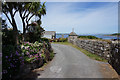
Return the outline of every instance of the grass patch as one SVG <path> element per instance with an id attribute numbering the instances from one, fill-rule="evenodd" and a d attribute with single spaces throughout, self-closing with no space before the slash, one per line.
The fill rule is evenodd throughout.
<path id="1" fill-rule="evenodd" d="M 98 61 L 107 62 L 107 60 L 102 58 L 102 57 L 99 56 L 88 51 L 79 47 L 68 42 L 54 42 L 52 43 L 58 44 L 69 45 L 79 50 L 86 55 L 92 59 L 93 59 Z"/>
<path id="2" fill-rule="evenodd" d="M 50 54 L 50 60 L 52 60 L 55 54 L 52 52 Z"/>

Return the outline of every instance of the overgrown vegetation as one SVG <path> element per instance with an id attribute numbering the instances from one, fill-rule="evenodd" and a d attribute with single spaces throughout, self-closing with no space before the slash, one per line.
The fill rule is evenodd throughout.
<path id="1" fill-rule="evenodd" d="M 51 43 L 52 42 L 67 42 L 68 38 L 60 38 L 56 39 L 49 39 Z"/>
<path id="2" fill-rule="evenodd" d="M 12 3 L 7 2 L 3 2 L 2 5 L 2 13 L 5 15 L 9 22 L 12 26 L 14 34 L 13 37 L 15 45 L 19 44 L 18 41 L 18 34 L 19 36 L 18 31 L 18 25 L 17 25 L 15 17 L 17 12 L 20 13 L 16 15 L 22 20 L 22 26 L 20 27 L 23 27 L 23 37 L 25 37 L 27 31 L 29 27 L 30 20 L 34 17 L 37 17 L 37 21 L 40 21 L 37 23 L 41 24 L 41 16 L 45 15 L 46 14 L 45 3 L 41 4 L 40 2 L 10 2 Z M 24 41 L 25 38 L 23 38 Z M 9 16 L 7 15 L 10 14 Z"/>
<path id="3" fill-rule="evenodd" d="M 100 39 L 100 38 L 93 36 L 78 36 L 78 38 L 82 38 L 89 39 Z"/>
<path id="4" fill-rule="evenodd" d="M 115 34 L 111 34 L 111 36 L 116 36 L 120 35 L 120 33 L 113 33 Z"/>
<path id="5" fill-rule="evenodd" d="M 2 49 L 2 69 L 2 79 L 5 80 L 15 80 L 13 79 L 17 74 L 18 76 L 21 68 L 21 66 L 27 65 L 32 63 L 33 65 L 34 63 L 39 64 L 43 59 L 43 64 L 48 61 L 51 60 L 54 56 L 53 49 L 52 51 L 51 45 L 48 39 L 44 38 L 41 38 L 42 34 L 42 33 L 44 30 L 41 26 L 41 16 L 45 15 L 46 14 L 45 3 L 41 4 L 40 2 L 11 2 L 13 3 L 4 2 L 2 5 L 2 13 L 6 16 L 8 20 L 11 25 L 11 28 L 8 27 L 6 23 L 6 20 L 3 20 L 2 25 L 2 42 L 3 40 Z M 23 26 L 23 33 L 21 33 L 18 31 L 18 27 L 19 23 L 17 26 L 16 20 L 14 16 L 15 16 L 18 11 L 17 17 L 18 15 L 22 21 Z M 33 18 L 31 17 L 35 17 L 38 19 L 30 23 L 30 20 Z M 10 16 L 7 15 L 11 14 L 10 15 Z M 31 24 L 28 24 L 29 23 Z"/>
<path id="6" fill-rule="evenodd" d="M 99 56 L 88 51 L 79 47 L 68 42 L 54 42 L 52 43 L 59 44 L 68 45 L 73 47 L 79 50 L 92 59 L 99 61 L 107 62 L 107 60 L 102 58 L 102 57 Z"/>

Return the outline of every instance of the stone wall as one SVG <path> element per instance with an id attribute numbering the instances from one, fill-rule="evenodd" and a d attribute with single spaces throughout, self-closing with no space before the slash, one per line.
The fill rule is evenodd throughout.
<path id="1" fill-rule="evenodd" d="M 112 66 L 117 72 L 120 76 L 120 42 L 119 44 L 117 43 L 112 43 L 111 46 L 111 53 L 110 57 L 109 62 Z"/>
<path id="2" fill-rule="evenodd" d="M 88 51 L 94 54 L 96 54 L 108 60 L 108 61 L 119 74 L 120 74 L 120 54 L 119 49 L 120 51 L 120 45 L 119 47 L 118 43 L 105 41 L 101 40 L 95 40 L 85 39 L 81 39 L 75 38 L 77 39 L 73 39 L 69 40 L 69 42 L 75 45 Z"/>

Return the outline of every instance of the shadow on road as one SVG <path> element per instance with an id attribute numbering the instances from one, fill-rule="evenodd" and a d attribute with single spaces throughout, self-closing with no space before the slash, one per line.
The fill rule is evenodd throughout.
<path id="1" fill-rule="evenodd" d="M 39 76 L 41 75 L 36 72 L 31 72 L 33 71 L 30 72 L 27 74 L 23 76 L 20 76 L 22 77 L 16 80 L 36 80 L 38 75 Z"/>

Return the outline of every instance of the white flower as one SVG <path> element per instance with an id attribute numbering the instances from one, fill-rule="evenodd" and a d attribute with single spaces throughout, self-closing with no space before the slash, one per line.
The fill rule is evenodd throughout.
<path id="1" fill-rule="evenodd" d="M 24 56 L 24 53 L 21 54 Z"/>
<path id="2" fill-rule="evenodd" d="M 29 48 L 29 46 L 25 46 L 25 49 Z"/>
<path id="3" fill-rule="evenodd" d="M 24 48 L 24 45 L 21 45 L 21 48 Z"/>

